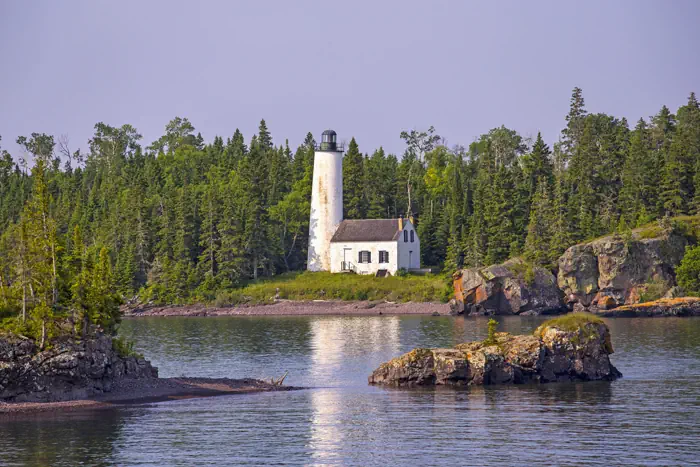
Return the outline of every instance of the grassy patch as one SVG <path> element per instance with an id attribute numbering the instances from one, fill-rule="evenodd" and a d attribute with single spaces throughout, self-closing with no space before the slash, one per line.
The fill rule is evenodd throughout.
<path id="1" fill-rule="evenodd" d="M 243 304 L 262 304 L 272 302 L 275 298 L 293 300 L 337 299 L 344 300 L 383 300 L 399 302 L 447 302 L 452 294 L 451 282 L 444 277 L 430 274 L 420 276 L 414 275 L 379 278 L 370 275 L 340 274 L 303 272 L 301 273 L 287 273 L 274 277 L 253 282 L 241 288 L 221 291 L 217 294 L 216 303 L 219 306 Z"/>
<path id="2" fill-rule="evenodd" d="M 668 219 L 668 225 L 664 225 L 664 219 L 658 219 L 643 225 L 632 230 L 632 240 L 642 240 L 662 237 L 666 231 L 671 230 L 675 233 L 684 236 L 694 243 L 700 239 L 700 215 L 692 216 L 679 216 Z M 587 239 L 579 244 L 583 244 L 607 238 L 611 238 L 616 234 L 607 234 L 597 237 Z"/>
<path id="3" fill-rule="evenodd" d="M 543 331 L 546 327 L 555 327 L 563 331 L 570 332 L 575 331 L 580 328 L 589 323 L 602 324 L 605 322 L 600 318 L 587 312 L 577 312 L 575 313 L 571 313 L 548 320 L 543 323 L 535 330 L 534 334 L 540 336 Z"/>
<path id="4" fill-rule="evenodd" d="M 636 237 L 641 240 L 648 239 L 657 238 L 662 236 L 663 232 L 662 228 L 658 225 L 650 225 L 641 228 L 632 233 L 636 234 Z"/>

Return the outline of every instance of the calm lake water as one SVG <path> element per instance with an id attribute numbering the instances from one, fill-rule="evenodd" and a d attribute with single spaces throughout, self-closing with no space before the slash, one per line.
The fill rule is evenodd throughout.
<path id="1" fill-rule="evenodd" d="M 476 318 L 379 316 L 375 317 L 284 317 L 146 318 L 124 321 L 121 331 L 160 368 L 160 376 L 253 377 L 277 377 L 289 370 L 286 383 L 314 388 L 296 392 L 240 395 L 152 404 L 109 410 L 27 415 L 0 419 L 0 465 L 184 465 L 485 465 L 571 465 L 700 465 L 700 319 L 609 319 L 615 350 L 612 360 L 625 377 L 613 383 L 599 382 L 448 390 L 404 390 L 369 387 L 366 376 L 382 362 L 418 346 L 438 347 L 486 337 L 486 320 Z M 532 332 L 542 318 L 502 318 L 499 329 L 515 333 Z"/>

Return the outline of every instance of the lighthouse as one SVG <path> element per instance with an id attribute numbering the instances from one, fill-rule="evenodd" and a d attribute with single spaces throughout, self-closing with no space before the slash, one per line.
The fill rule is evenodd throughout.
<path id="1" fill-rule="evenodd" d="M 342 169 L 343 147 L 337 143 L 337 133 L 332 130 L 325 130 L 322 135 L 322 141 L 316 148 L 314 157 L 313 178 L 310 216 L 307 267 L 308 271 L 331 271 L 330 248 L 330 241 L 343 219 L 343 180 Z"/>

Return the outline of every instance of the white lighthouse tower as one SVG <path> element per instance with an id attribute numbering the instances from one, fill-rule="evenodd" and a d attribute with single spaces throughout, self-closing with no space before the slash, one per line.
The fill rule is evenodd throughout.
<path id="1" fill-rule="evenodd" d="M 313 182 L 311 202 L 307 267 L 308 271 L 330 271 L 330 242 L 339 225 L 343 219 L 343 184 L 342 167 L 343 149 L 342 145 L 338 145 L 336 132 L 332 130 L 325 130 L 322 135 L 322 141 L 315 151 L 313 173 Z"/>

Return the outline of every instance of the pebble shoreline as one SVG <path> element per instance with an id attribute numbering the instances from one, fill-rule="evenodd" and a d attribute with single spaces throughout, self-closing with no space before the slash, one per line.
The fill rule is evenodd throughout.
<path id="1" fill-rule="evenodd" d="M 311 315 L 354 315 L 358 316 L 377 315 L 431 315 L 435 314 L 448 315 L 450 311 L 449 305 L 445 303 L 425 302 L 415 302 L 399 303 L 387 302 L 322 300 L 314 301 L 299 301 L 279 300 L 272 304 L 228 307 L 219 307 L 200 305 L 166 306 L 154 306 L 123 309 L 123 316 L 128 318 L 162 316 L 160 317 L 181 316 L 191 316 L 195 317 L 210 316 L 255 316 L 296 315 L 300 316 Z"/>

